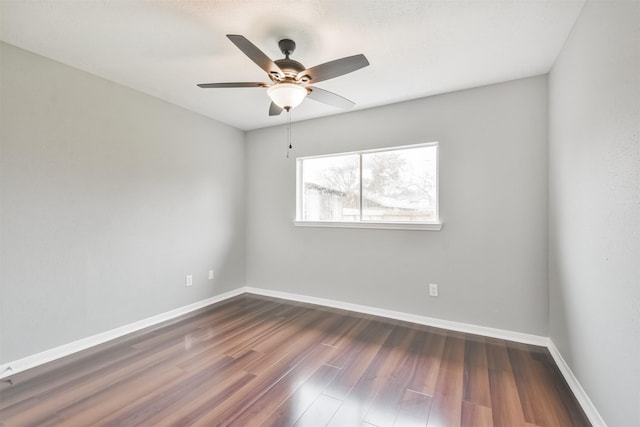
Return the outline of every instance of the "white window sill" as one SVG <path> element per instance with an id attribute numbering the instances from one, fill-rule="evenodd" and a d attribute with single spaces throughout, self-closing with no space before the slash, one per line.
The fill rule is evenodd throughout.
<path id="1" fill-rule="evenodd" d="M 365 222 L 347 222 L 325 221 L 296 221 L 294 221 L 294 226 L 305 227 L 322 227 L 347 228 L 387 229 L 413 230 L 430 231 L 440 231 L 443 225 L 441 222 L 431 223 L 387 222 Z"/>

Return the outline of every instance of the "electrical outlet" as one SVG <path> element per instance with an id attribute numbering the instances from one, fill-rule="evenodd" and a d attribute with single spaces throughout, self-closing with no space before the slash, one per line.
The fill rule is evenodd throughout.
<path id="1" fill-rule="evenodd" d="M 186 275 L 185 282 L 185 286 L 189 287 L 192 286 L 193 282 L 192 279 L 192 275 Z"/>
<path id="2" fill-rule="evenodd" d="M 429 284 L 429 296 L 433 297 L 437 297 L 439 293 L 438 284 Z"/>
<path id="3" fill-rule="evenodd" d="M 213 280 L 214 276 L 214 271 L 212 268 L 210 271 L 209 269 L 208 278 L 209 280 Z"/>

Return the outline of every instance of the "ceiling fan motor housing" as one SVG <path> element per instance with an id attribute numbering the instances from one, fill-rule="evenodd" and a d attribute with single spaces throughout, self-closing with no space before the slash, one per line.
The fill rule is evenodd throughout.
<path id="1" fill-rule="evenodd" d="M 297 61 L 287 58 L 275 60 L 275 64 L 283 71 L 286 77 L 294 79 L 299 73 L 305 70 L 304 65 Z"/>
<path id="2" fill-rule="evenodd" d="M 296 45 L 294 41 L 290 39 L 281 39 L 278 44 L 281 51 L 285 56 L 285 58 L 276 60 L 274 62 L 282 71 L 286 77 L 282 78 L 278 78 L 273 81 L 286 81 L 295 82 L 299 81 L 303 82 L 307 82 L 311 79 L 307 76 L 303 76 L 301 79 L 296 79 L 300 72 L 304 71 L 306 68 L 303 64 L 288 57 L 295 51 Z"/>

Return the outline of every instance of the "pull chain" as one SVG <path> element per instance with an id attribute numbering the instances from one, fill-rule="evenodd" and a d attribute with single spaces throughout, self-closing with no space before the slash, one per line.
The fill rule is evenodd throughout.
<path id="1" fill-rule="evenodd" d="M 288 123 L 287 128 L 287 146 L 288 144 L 287 150 L 286 157 L 289 158 L 290 150 L 292 149 L 292 145 L 291 140 L 292 140 L 291 135 L 291 114 L 290 110 L 287 110 Z"/>

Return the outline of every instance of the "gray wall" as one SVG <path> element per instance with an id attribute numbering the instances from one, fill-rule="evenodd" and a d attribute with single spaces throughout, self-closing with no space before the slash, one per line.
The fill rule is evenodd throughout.
<path id="1" fill-rule="evenodd" d="M 640 426 L 640 144 L 640 3 L 636 1 L 599 2 L 588 1 L 550 75 L 549 84 L 550 251 L 550 336 L 609 426 Z"/>
<path id="2" fill-rule="evenodd" d="M 1 303 L 0 362 L 7 362 L 210 297 L 244 285 L 244 136 L 243 132 L 140 93 L 3 43 L 1 49 L 1 231 Z M 185 274 L 193 274 L 194 287 L 184 287 Z M 208 282 L 207 275 L 209 268 L 216 269 L 217 279 Z"/>
<path id="3" fill-rule="evenodd" d="M 286 129 L 282 126 L 247 132 L 247 285 L 337 300 L 444 319 L 546 336 L 548 323 L 547 252 L 547 96 L 546 76 L 521 80 L 293 124 L 294 150 L 290 159 L 286 159 Z M 440 212 L 445 225 L 441 231 L 418 231 L 295 227 L 295 157 L 423 142 L 440 141 Z M 427 283 L 440 284 L 440 298 L 428 298 Z"/>

